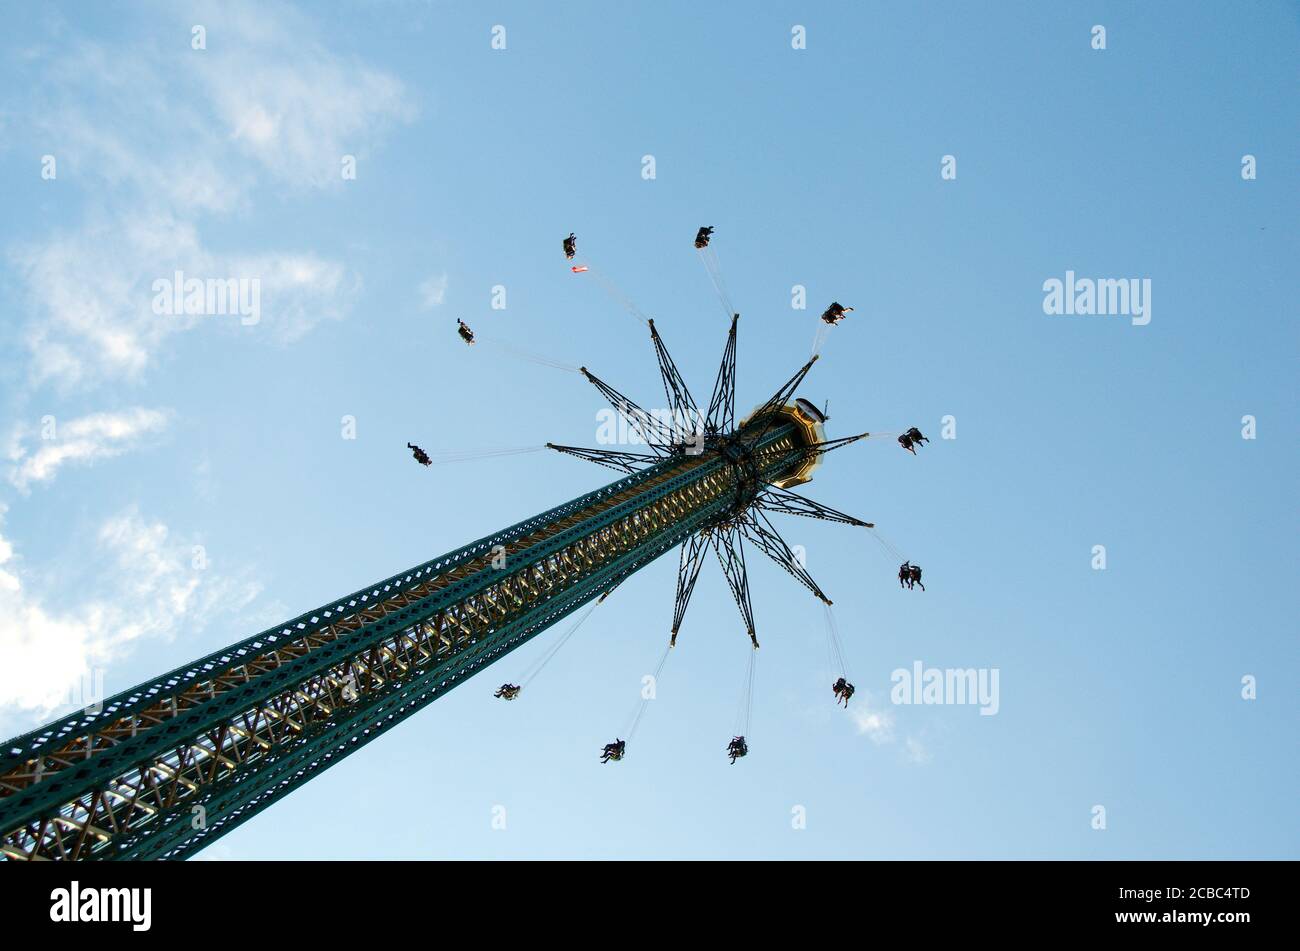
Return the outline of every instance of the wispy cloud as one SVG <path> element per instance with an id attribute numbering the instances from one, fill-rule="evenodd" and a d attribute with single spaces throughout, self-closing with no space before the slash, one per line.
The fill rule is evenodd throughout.
<path id="1" fill-rule="evenodd" d="M 299 239 L 264 239 L 265 223 L 281 224 L 285 207 L 301 196 L 344 189 L 343 157 L 366 158 L 393 126 L 414 116 L 408 91 L 388 72 L 324 47 L 310 19 L 277 2 L 224 2 L 150 6 L 144 15 L 150 29 L 122 30 L 129 40 L 102 42 L 77 37 L 78 22 L 61 17 L 49 30 L 58 41 L 34 45 L 13 63 L 19 81 L 0 93 L 5 140 L 35 154 L 56 157 L 57 216 L 31 218 L 1 252 L 12 266 L 17 346 L 2 356 L 6 378 L 23 382 L 5 395 L 28 406 L 38 388 L 72 394 L 142 382 L 184 331 L 244 333 L 285 344 L 349 313 L 361 288 L 361 277 L 339 254 Z M 211 617 L 237 610 L 243 623 L 258 585 L 243 578 L 192 566 L 193 542 L 130 508 L 105 519 L 58 566 L 28 566 L 0 526 L 0 727 L 29 726 L 68 702 L 70 687 L 121 659 L 140 640 L 197 630 Z M 49 483 L 68 467 L 95 465 L 146 444 L 169 428 L 167 410 L 139 408 L 59 417 L 55 438 L 25 427 L 8 434 L 6 479 L 22 493 Z M 261 298 L 258 321 L 155 312 L 155 283 L 177 273 L 202 280 L 256 279 Z M 207 28 L 207 50 L 190 49 L 190 26 L 199 22 Z M 211 473 L 197 469 L 198 492 L 211 492 Z M 259 611 L 282 610 L 259 601 Z M 58 576 L 58 590 L 43 579 Z"/>
<path id="2" fill-rule="evenodd" d="M 232 143 L 285 184 L 321 187 L 341 183 L 340 163 L 343 155 L 364 155 L 370 139 L 388 123 L 409 120 L 414 113 L 401 83 L 391 75 L 339 57 L 313 40 L 310 22 L 284 8 L 222 4 L 209 27 L 209 37 L 215 33 L 220 42 L 214 42 L 199 75 L 208 96 Z"/>
<path id="3" fill-rule="evenodd" d="M 878 745 L 894 741 L 894 717 L 891 711 L 878 709 L 873 706 L 869 696 L 862 696 L 851 702 L 849 710 L 858 733 L 866 736 Z"/>
<path id="4" fill-rule="evenodd" d="M 920 765 L 930 762 L 932 755 L 922 739 L 926 731 L 923 727 L 919 733 L 909 732 L 909 722 L 905 713 L 900 723 L 899 709 L 880 697 L 860 687 L 849 703 L 847 710 L 849 720 L 855 732 L 876 746 L 894 749 L 905 762 Z M 830 710 L 824 703 L 804 709 L 804 714 L 819 720 L 827 720 Z M 842 710 L 833 720 L 844 715 Z M 817 680 L 819 687 L 825 676 Z"/>
<path id="5" fill-rule="evenodd" d="M 444 273 L 429 278 L 420 284 L 418 290 L 421 302 L 421 306 L 425 309 L 432 309 L 443 304 L 448 286 L 449 277 Z"/>
<path id="6" fill-rule="evenodd" d="M 164 431 L 169 422 L 170 412 L 139 407 L 117 412 L 100 412 L 63 422 L 52 418 L 37 430 L 26 427 L 17 429 L 11 437 L 9 457 L 13 464 L 8 474 L 9 480 L 16 488 L 26 492 L 31 484 L 50 481 L 65 464 L 89 465 L 101 460 L 117 456 L 139 444 L 144 437 Z M 29 450 L 27 441 L 37 439 L 38 447 Z"/>
<path id="7" fill-rule="evenodd" d="M 14 546 L 0 533 L 0 698 L 0 734 L 20 732 L 70 703 L 84 684 L 95 684 L 94 672 L 104 670 L 143 638 L 172 636 L 183 620 L 188 633 L 199 631 L 217 614 L 242 610 L 260 592 L 257 583 L 194 568 L 194 543 L 174 538 L 165 523 L 148 520 L 132 507 L 103 521 L 87 554 L 95 569 L 94 592 L 77 600 L 42 596 L 28 588 Z M 108 693 L 130 685 L 105 678 Z M 101 698 L 79 698 L 79 704 Z"/>
<path id="8" fill-rule="evenodd" d="M 285 6 L 228 3 L 199 6 L 195 19 L 207 29 L 208 49 L 193 50 L 174 36 L 188 37 L 190 13 L 165 46 L 156 39 L 128 49 L 75 40 L 29 68 L 40 71 L 41 102 L 25 96 L 13 119 L 59 161 L 59 188 L 83 189 L 91 198 L 81 221 L 8 248 L 26 308 L 30 383 L 70 391 L 119 380 L 138 381 L 174 333 L 196 327 L 198 318 L 155 314 L 151 284 L 181 271 L 191 278 L 259 280 L 263 318 L 254 332 L 284 343 L 298 339 L 322 321 L 346 316 L 360 287 L 360 277 L 343 263 L 308 250 L 216 250 L 203 235 L 214 218 L 252 215 L 265 195 L 282 203 L 285 190 L 343 188 L 343 156 L 363 157 L 393 123 L 409 120 L 414 113 L 402 84 L 389 75 L 332 52 L 313 39 L 312 24 Z"/>

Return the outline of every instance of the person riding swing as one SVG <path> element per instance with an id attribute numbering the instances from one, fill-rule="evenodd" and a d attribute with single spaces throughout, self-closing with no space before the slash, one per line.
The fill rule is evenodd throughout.
<path id="1" fill-rule="evenodd" d="M 625 752 L 626 741 L 617 738 L 615 742 L 606 744 L 603 748 L 601 756 L 601 763 L 606 763 L 610 761 L 621 761 Z"/>
<path id="2" fill-rule="evenodd" d="M 835 325 L 845 318 L 848 313 L 854 311 L 852 307 L 845 307 L 837 302 L 833 302 L 821 316 L 822 321 L 832 325 Z"/>
<path id="3" fill-rule="evenodd" d="M 835 695 L 837 704 L 842 701 L 845 707 L 847 708 L 849 700 L 855 692 L 855 687 L 847 681 L 845 677 L 842 676 L 837 679 L 833 685 L 833 691 Z"/>

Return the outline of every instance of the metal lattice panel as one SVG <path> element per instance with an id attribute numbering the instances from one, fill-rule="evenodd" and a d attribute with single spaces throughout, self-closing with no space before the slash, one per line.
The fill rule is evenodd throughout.
<path id="1" fill-rule="evenodd" d="M 554 510 L 549 521 L 530 520 L 239 645 L 166 679 L 177 687 L 168 695 L 157 682 L 112 698 L 99 715 L 84 713 L 12 743 L 0 783 L 0 853 L 15 859 L 181 856 L 252 814 L 444 691 L 672 547 L 737 503 L 738 477 L 719 457 L 674 458 Z M 778 432 L 764 442 L 759 465 L 775 475 L 794 457 L 788 435 Z M 204 813 L 203 829 L 192 828 L 197 806 Z M 493 556 L 503 554 L 507 568 L 494 568 Z M 29 742 L 38 755 L 17 753 Z"/>
<path id="2" fill-rule="evenodd" d="M 824 414 L 787 402 L 813 365 L 815 357 L 737 428 L 735 422 L 737 320 L 735 314 L 705 420 L 651 321 L 650 331 L 671 420 L 650 413 L 583 368 L 583 373 L 645 440 L 651 454 L 550 445 L 554 449 L 628 473 L 618 481 L 352 594 L 14 740 L 0 748 L 0 853 L 10 859 L 183 858 L 246 820 L 592 599 L 607 597 L 622 581 L 675 546 L 682 545 L 672 631 L 675 642 L 705 553 L 715 550 L 750 637 L 757 643 L 743 540 L 761 549 L 821 599 L 828 601 L 763 512 L 802 515 L 859 525 L 868 524 L 787 491 L 808 481 L 820 455 L 863 437 L 825 440 Z"/>

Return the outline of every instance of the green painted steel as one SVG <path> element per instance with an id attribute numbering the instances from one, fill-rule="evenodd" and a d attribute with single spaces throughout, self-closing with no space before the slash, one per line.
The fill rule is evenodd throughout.
<path id="1" fill-rule="evenodd" d="M 625 557 L 522 618 L 506 626 L 486 640 L 386 697 L 381 694 L 363 708 L 347 708 L 348 716 L 292 746 L 272 761 L 260 760 L 256 770 L 215 787 L 212 796 L 201 801 L 210 815 L 207 829 L 194 830 L 189 822 L 193 803 L 187 802 L 183 811 L 170 817 L 158 830 L 148 829 L 114 844 L 112 858 L 146 859 L 150 858 L 183 859 L 282 798 L 328 766 L 386 732 L 481 669 L 503 657 L 599 595 L 619 576 L 637 570 L 678 545 L 684 534 L 665 532 L 632 555 Z M 683 526 L 687 534 L 726 507 L 726 499 L 714 502 Z"/>
<path id="2" fill-rule="evenodd" d="M 615 495 L 627 488 L 649 480 L 669 464 L 664 463 L 615 482 L 444 555 L 334 601 L 105 700 L 92 710 L 81 711 L 6 742 L 0 760 L 0 775 L 32 757 L 56 748 L 61 740 L 91 731 L 97 725 L 143 709 L 161 697 L 180 692 L 189 684 L 207 681 L 286 640 L 296 640 L 334 622 L 339 616 L 352 613 L 365 603 L 393 596 L 435 576 L 489 553 L 497 545 L 510 543 L 568 515 Z"/>
<path id="3" fill-rule="evenodd" d="M 358 702 L 337 708 L 267 754 L 252 757 L 187 797 L 87 850 L 86 858 L 183 858 L 250 818 L 341 758 L 357 749 L 699 531 L 749 505 L 758 478 L 777 478 L 800 460 L 798 451 L 775 453 L 755 466 L 754 454 L 790 436 L 795 428 L 787 424 L 743 430 L 759 440 L 737 454 L 735 439 L 696 458 L 678 455 L 476 542 L 338 600 L 107 700 L 100 709 L 83 711 L 4 744 L 0 776 L 55 755 L 71 741 L 90 736 L 92 754 L 0 799 L 0 832 L 33 827 L 73 801 L 159 759 L 232 722 L 239 715 L 372 651 L 513 577 L 531 586 L 534 572 L 560 552 L 646 513 L 711 478 L 724 478 L 728 489 L 640 539 L 632 548 L 547 595 L 536 604 L 456 648 L 459 631 L 454 631 L 447 657 L 405 679 L 385 679 Z M 239 670 L 245 672 L 245 681 L 128 737 L 100 746 L 92 741 L 99 730 Z M 536 533 L 545 536 L 510 553 L 508 571 L 483 566 L 413 601 L 392 608 L 432 581 L 487 557 L 498 546 L 518 545 Z M 319 634 L 323 642 L 273 669 L 247 679 L 249 661 Z M 332 626 L 382 604 L 383 616 L 341 635 Z M 568 526 L 566 520 L 602 504 L 601 509 Z M 192 828 L 196 805 L 204 809 L 202 828 Z"/>

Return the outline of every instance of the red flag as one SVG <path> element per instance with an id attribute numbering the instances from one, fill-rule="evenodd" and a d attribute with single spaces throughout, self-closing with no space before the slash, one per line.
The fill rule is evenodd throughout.
<path id="1" fill-rule="evenodd" d="M 571 271 L 576 274 L 589 270 L 588 266 L 583 265 L 579 266 L 572 266 Z"/>

